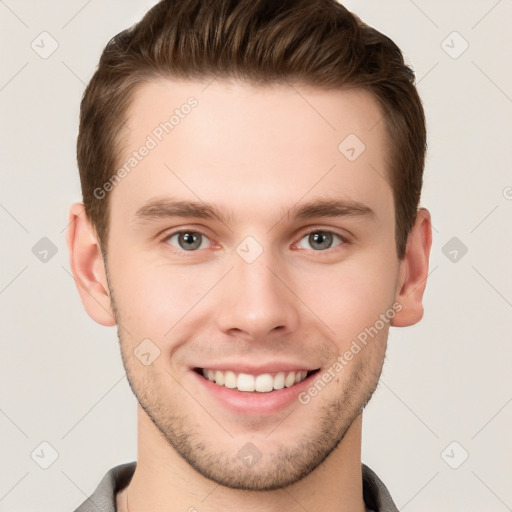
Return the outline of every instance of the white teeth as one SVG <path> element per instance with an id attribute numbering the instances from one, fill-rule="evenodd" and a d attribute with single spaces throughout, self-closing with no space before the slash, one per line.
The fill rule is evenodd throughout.
<path id="1" fill-rule="evenodd" d="M 237 383 L 237 387 L 239 391 L 246 391 L 251 392 L 255 390 L 255 380 L 253 376 L 252 375 L 240 373 L 238 376 Z"/>
<path id="2" fill-rule="evenodd" d="M 285 384 L 285 376 L 283 372 L 279 372 L 274 378 L 274 384 L 273 386 L 275 390 L 283 389 Z"/>
<path id="3" fill-rule="evenodd" d="M 251 392 L 270 392 L 273 390 L 279 390 L 285 387 L 290 387 L 304 380 L 307 376 L 307 370 L 287 372 L 279 372 L 275 374 L 266 373 L 255 376 L 249 374 L 241 373 L 237 374 L 232 371 L 226 371 L 207 369 L 203 369 L 202 373 L 205 378 L 219 385 L 232 389 L 236 388 L 240 391 Z"/>
<path id="4" fill-rule="evenodd" d="M 295 372 L 289 372 L 286 377 L 285 380 L 285 387 L 291 387 L 295 382 Z"/>
<path id="5" fill-rule="evenodd" d="M 221 385 L 225 384 L 224 383 L 224 373 L 218 370 L 216 371 L 215 372 L 215 382 Z"/>
<path id="6" fill-rule="evenodd" d="M 234 372 L 230 371 L 226 371 L 224 374 L 224 383 L 225 387 L 230 388 L 232 389 L 237 387 L 237 378 Z"/>
<path id="7" fill-rule="evenodd" d="M 274 380 L 271 374 L 263 374 L 257 376 L 255 380 L 255 390 L 259 392 L 269 392 L 273 390 L 274 384 Z"/>

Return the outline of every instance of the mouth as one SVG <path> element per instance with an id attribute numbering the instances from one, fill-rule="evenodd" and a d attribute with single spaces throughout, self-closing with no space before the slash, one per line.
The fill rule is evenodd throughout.
<path id="1" fill-rule="evenodd" d="M 217 385 L 217 386 L 248 393 L 268 393 L 294 387 L 318 372 L 320 368 L 313 370 L 308 370 L 304 369 L 300 370 L 272 372 L 256 374 L 238 372 L 231 370 L 222 370 L 203 368 L 194 368 L 194 371 L 203 378 Z"/>

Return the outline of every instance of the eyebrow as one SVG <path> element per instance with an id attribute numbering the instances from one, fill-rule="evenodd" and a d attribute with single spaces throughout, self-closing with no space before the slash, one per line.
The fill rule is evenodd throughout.
<path id="1" fill-rule="evenodd" d="M 375 217 L 375 211 L 368 206 L 360 202 L 354 201 L 329 199 L 327 200 L 317 200 L 309 203 L 296 205 L 288 209 L 283 216 L 289 219 L 294 219 L 304 220 L 318 217 L 333 217 L 362 216 Z"/>
<path id="2" fill-rule="evenodd" d="M 175 217 L 181 217 L 216 220 L 228 225 L 232 216 L 226 210 L 217 206 L 198 201 L 187 201 L 177 200 L 170 198 L 158 198 L 149 201 L 137 210 L 133 220 L 140 222 L 156 220 Z"/>
<path id="3" fill-rule="evenodd" d="M 225 208 L 199 201 L 184 201 L 171 198 L 157 198 L 149 201 L 138 209 L 134 216 L 134 221 L 143 223 L 167 218 L 180 217 L 215 220 L 228 225 L 233 215 Z M 289 220 L 305 220 L 320 217 L 345 217 L 349 216 L 364 217 L 375 217 L 375 211 L 367 205 L 357 201 L 339 199 L 319 199 L 307 203 L 293 205 L 282 210 L 279 218 L 279 222 L 285 218 Z"/>

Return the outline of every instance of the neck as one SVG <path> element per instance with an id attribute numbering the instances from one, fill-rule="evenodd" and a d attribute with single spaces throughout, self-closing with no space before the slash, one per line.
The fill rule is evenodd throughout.
<path id="1" fill-rule="evenodd" d="M 339 512 L 343 511 L 362 512 L 366 510 L 362 497 L 361 444 L 362 416 L 357 417 L 336 449 L 313 471 L 303 479 L 285 488 L 269 491 L 244 491 L 223 487 L 197 473 L 166 441 L 139 405 L 138 408 L 138 457 L 136 470 L 128 487 L 123 494 L 125 509 L 129 512 L 163 512 L 176 511 L 199 512 L 236 511 L 240 510 L 274 512 L 285 510 L 289 512 Z"/>

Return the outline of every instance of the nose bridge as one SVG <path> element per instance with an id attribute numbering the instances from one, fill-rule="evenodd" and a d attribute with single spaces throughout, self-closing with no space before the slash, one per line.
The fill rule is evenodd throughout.
<path id="1" fill-rule="evenodd" d="M 237 248 L 233 258 L 233 268 L 227 277 L 228 281 L 225 291 L 218 306 L 217 320 L 221 329 L 225 332 L 235 330 L 242 331 L 253 339 L 261 338 L 270 334 L 273 330 L 278 331 L 291 330 L 295 329 L 298 319 L 294 297 L 281 280 L 280 275 L 282 267 L 274 256 L 271 250 L 264 249 L 253 237 L 248 237 Z"/>

